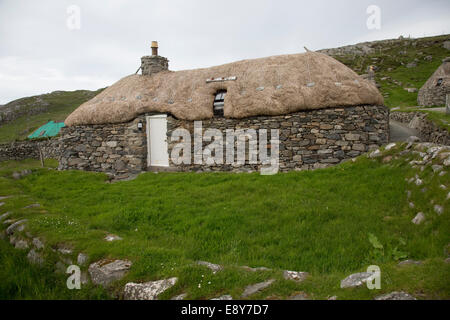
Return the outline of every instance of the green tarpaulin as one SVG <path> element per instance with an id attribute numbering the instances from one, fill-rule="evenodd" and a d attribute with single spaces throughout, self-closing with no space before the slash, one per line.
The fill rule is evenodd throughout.
<path id="1" fill-rule="evenodd" d="M 64 122 L 60 122 L 56 123 L 53 121 L 49 121 L 49 122 L 39 128 L 30 135 L 28 137 L 29 139 L 45 137 L 51 137 L 56 136 L 59 132 L 61 128 L 65 126 Z"/>

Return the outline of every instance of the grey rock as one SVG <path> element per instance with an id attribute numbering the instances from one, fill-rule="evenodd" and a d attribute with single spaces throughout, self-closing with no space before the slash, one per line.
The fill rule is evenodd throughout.
<path id="1" fill-rule="evenodd" d="M 61 247 L 57 249 L 58 252 L 64 255 L 69 255 L 73 253 L 73 250 L 69 248 L 63 247 Z"/>
<path id="2" fill-rule="evenodd" d="M 434 207 L 434 211 L 439 215 L 440 215 L 444 212 L 444 208 L 443 207 L 439 205 L 435 205 Z"/>
<path id="3" fill-rule="evenodd" d="M 126 283 L 124 290 L 124 300 L 157 300 L 158 295 L 159 295 L 176 284 L 178 278 L 174 277 L 173 278 L 143 283 L 142 284 L 136 283 Z"/>
<path id="4" fill-rule="evenodd" d="M 34 204 L 29 205 L 23 208 L 26 208 L 24 209 L 35 208 L 40 207 L 40 204 L 36 203 Z"/>
<path id="5" fill-rule="evenodd" d="M 416 179 L 415 182 L 416 185 L 419 186 L 423 184 L 423 181 L 420 179 Z"/>
<path id="6" fill-rule="evenodd" d="M 83 266 L 87 264 L 89 256 L 83 253 L 79 253 L 77 257 L 77 264 L 81 266 Z"/>
<path id="7" fill-rule="evenodd" d="M 232 296 L 230 295 L 224 295 L 220 296 L 221 297 L 210 299 L 213 300 L 233 300 Z"/>
<path id="8" fill-rule="evenodd" d="M 42 266 L 44 264 L 44 260 L 43 255 L 37 252 L 33 249 L 31 249 L 27 256 L 27 260 L 28 259 L 30 263 Z"/>
<path id="9" fill-rule="evenodd" d="M 375 300 L 416 300 L 416 298 L 415 298 L 409 294 L 404 292 L 393 292 L 383 295 L 382 295 L 375 297 Z"/>
<path id="10" fill-rule="evenodd" d="M 122 238 L 116 235 L 110 234 L 108 235 L 104 238 L 105 241 L 110 242 L 123 240 Z"/>
<path id="11" fill-rule="evenodd" d="M 20 250 L 28 249 L 29 247 L 28 242 L 24 240 L 19 240 L 15 242 L 15 245 L 14 245 L 16 249 L 22 249 Z"/>
<path id="12" fill-rule="evenodd" d="M 333 301 L 337 300 L 338 297 L 337 296 L 333 296 L 329 298 L 328 299 L 328 300 Z"/>
<path id="13" fill-rule="evenodd" d="M 419 138 L 416 136 L 411 136 L 407 138 L 407 142 L 410 143 L 416 143 L 421 141 L 420 138 Z"/>
<path id="14" fill-rule="evenodd" d="M 0 196 L 0 201 L 13 197 L 11 196 Z"/>
<path id="15" fill-rule="evenodd" d="M 241 296 L 241 298 L 246 298 L 254 294 L 263 290 L 268 287 L 274 282 L 275 282 L 275 279 L 270 279 L 270 280 L 263 282 L 247 286 Z"/>
<path id="16" fill-rule="evenodd" d="M 385 148 L 386 151 L 388 151 L 395 147 L 396 145 L 396 143 L 392 143 L 388 144 Z"/>
<path id="17" fill-rule="evenodd" d="M 286 299 L 288 300 L 310 300 L 310 299 L 306 293 L 302 292 L 292 295 L 291 296 Z"/>
<path id="18" fill-rule="evenodd" d="M 349 276 L 343 280 L 341 282 L 340 287 L 343 288 L 350 288 L 359 287 L 363 285 L 372 279 L 373 273 L 363 272 L 359 273 L 356 273 Z"/>
<path id="19" fill-rule="evenodd" d="M 415 206 L 413 202 L 409 202 L 409 206 L 412 210 Z"/>
<path id="20" fill-rule="evenodd" d="M 128 260 L 113 260 L 115 261 L 107 260 L 101 260 L 93 263 L 89 266 L 88 271 L 92 280 L 93 284 L 101 285 L 105 287 L 109 286 L 112 282 L 120 279 L 124 277 L 130 269 L 132 262 Z"/>
<path id="21" fill-rule="evenodd" d="M 16 222 L 18 220 L 12 219 L 8 219 L 4 221 L 3 224 L 6 225 L 10 225 Z"/>
<path id="22" fill-rule="evenodd" d="M 301 282 L 305 280 L 309 275 L 309 273 L 307 272 L 303 272 L 291 271 L 285 270 L 283 273 L 283 275 L 284 279 L 288 280 L 292 280 L 297 282 Z"/>
<path id="23" fill-rule="evenodd" d="M 183 300 L 185 299 L 187 295 L 186 293 L 182 293 L 182 294 L 177 295 L 171 298 L 170 300 Z"/>
<path id="24" fill-rule="evenodd" d="M 18 221 L 10 225 L 6 230 L 7 235 L 11 235 L 16 232 L 20 232 L 24 230 L 25 228 L 25 224 L 26 224 L 28 220 L 27 219 L 23 219 L 23 220 Z"/>
<path id="25" fill-rule="evenodd" d="M 416 224 L 417 225 L 421 224 L 424 220 L 425 222 L 425 217 L 423 213 L 421 212 L 420 212 L 412 219 L 412 223 Z"/>
<path id="26" fill-rule="evenodd" d="M 13 172 L 12 176 L 13 178 L 13 179 L 17 180 L 21 178 L 21 174 L 18 172 Z"/>
<path id="27" fill-rule="evenodd" d="M 381 150 L 379 150 L 378 149 L 374 151 L 369 154 L 369 158 L 376 158 L 381 156 L 383 154 L 379 151 Z"/>
<path id="28" fill-rule="evenodd" d="M 197 261 L 197 264 L 200 265 L 205 266 L 214 272 L 219 272 L 219 271 L 223 270 L 223 266 L 204 261 Z"/>
<path id="29" fill-rule="evenodd" d="M 422 265 L 422 262 L 420 261 L 413 260 L 407 259 L 409 260 L 405 260 L 398 263 L 398 266 L 417 265 Z"/>
<path id="30" fill-rule="evenodd" d="M 6 204 L 4 202 L 0 202 L 0 207 L 4 205 Z"/>
<path id="31" fill-rule="evenodd" d="M 450 41 L 446 41 L 443 43 L 443 47 L 448 50 L 450 50 Z"/>
<path id="32" fill-rule="evenodd" d="M 32 241 L 32 243 L 36 249 L 43 249 L 44 247 L 44 243 L 38 238 L 34 238 Z"/>
<path id="33" fill-rule="evenodd" d="M 81 277 L 80 280 L 81 284 L 85 285 L 89 283 L 90 281 L 88 273 L 86 271 L 82 271 L 81 273 Z"/>
<path id="34" fill-rule="evenodd" d="M 0 216 L 0 221 L 1 223 L 4 219 L 5 220 L 12 215 L 12 212 L 7 212 L 1 215 Z"/>
<path id="35" fill-rule="evenodd" d="M 439 165 L 433 165 L 432 168 L 433 172 L 438 173 L 442 171 L 443 170 L 443 166 Z"/>
<path id="36" fill-rule="evenodd" d="M 242 266 L 242 269 L 247 270 L 245 271 L 256 272 L 267 271 L 271 271 L 271 269 L 264 267 L 255 267 L 255 268 L 247 266 Z"/>

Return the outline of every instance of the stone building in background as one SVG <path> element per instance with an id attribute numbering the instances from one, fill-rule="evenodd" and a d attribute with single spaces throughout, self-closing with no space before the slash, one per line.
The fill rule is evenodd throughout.
<path id="1" fill-rule="evenodd" d="M 443 63 L 427 81 L 424 85 L 419 91 L 418 96 L 418 104 L 421 106 L 440 106 L 445 105 L 446 101 L 446 95 L 450 93 L 450 59 L 449 57 L 445 59 L 444 58 Z"/>

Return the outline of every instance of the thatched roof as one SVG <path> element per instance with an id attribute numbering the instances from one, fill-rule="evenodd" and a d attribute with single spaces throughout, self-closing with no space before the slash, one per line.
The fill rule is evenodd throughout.
<path id="1" fill-rule="evenodd" d="M 227 90 L 224 108 L 224 117 L 239 118 L 261 115 L 281 115 L 303 110 L 340 106 L 371 105 L 383 105 L 383 99 L 375 85 L 363 79 L 350 69 L 336 60 L 324 54 L 312 52 L 302 54 L 284 55 L 236 62 L 209 68 L 172 72 L 164 71 L 150 76 L 132 75 L 125 77 L 76 109 L 64 122 L 69 126 L 88 124 L 119 123 L 131 120 L 140 114 L 148 112 L 170 113 L 180 119 L 199 120 L 213 117 L 213 108 L 214 94 L 221 89 Z M 236 77 L 235 81 L 211 82 L 207 83 L 207 78 Z"/>
<path id="2" fill-rule="evenodd" d="M 450 58 L 447 58 L 443 60 L 443 64 L 439 67 L 427 81 L 420 90 L 420 91 L 425 90 L 433 90 L 437 88 L 436 84 L 438 80 L 439 79 L 443 79 L 443 81 L 442 86 L 446 86 L 449 87 L 450 85 Z"/>

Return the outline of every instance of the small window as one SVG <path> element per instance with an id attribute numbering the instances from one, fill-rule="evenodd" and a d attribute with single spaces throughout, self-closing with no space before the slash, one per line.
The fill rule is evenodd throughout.
<path id="1" fill-rule="evenodd" d="M 441 86 L 443 82 L 443 78 L 439 78 L 437 81 L 436 87 L 437 86 Z"/>
<path id="2" fill-rule="evenodd" d="M 218 91 L 215 95 L 214 104 L 213 106 L 214 116 L 221 117 L 225 116 L 224 115 L 224 102 L 226 94 L 226 90 L 220 90 L 222 91 Z"/>

